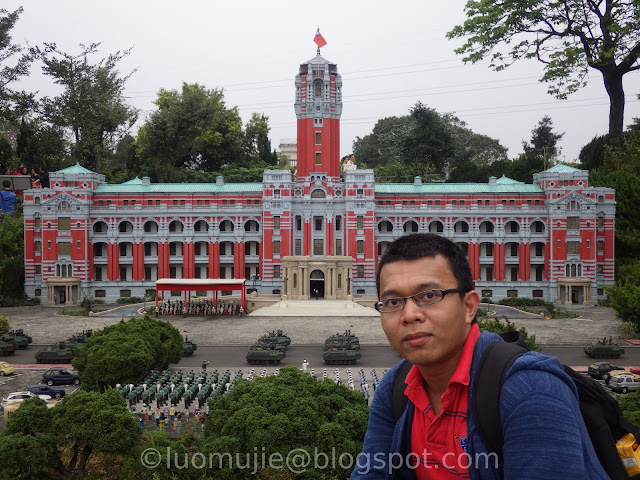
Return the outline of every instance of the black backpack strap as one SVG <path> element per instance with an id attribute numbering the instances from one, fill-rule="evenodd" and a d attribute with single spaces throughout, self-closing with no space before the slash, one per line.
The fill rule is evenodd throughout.
<path id="1" fill-rule="evenodd" d="M 506 373 L 517 358 L 528 350 L 517 345 L 504 342 L 493 342 L 486 347 L 480 359 L 472 390 L 471 401 L 471 413 L 479 435 L 488 450 L 502 457 L 503 443 L 502 424 L 500 418 L 500 396 Z"/>
<path id="2" fill-rule="evenodd" d="M 408 403 L 408 399 L 404 393 L 406 386 L 405 380 L 409 372 L 414 365 L 406 360 L 403 365 L 399 369 L 395 377 L 393 386 L 392 397 L 392 410 L 394 421 L 397 422 L 402 415 Z"/>

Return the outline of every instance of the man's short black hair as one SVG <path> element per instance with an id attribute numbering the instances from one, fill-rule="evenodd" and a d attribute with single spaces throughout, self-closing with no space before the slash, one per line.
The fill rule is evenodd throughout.
<path id="1" fill-rule="evenodd" d="M 11 186 L 11 182 L 8 180 L 4 180 L 2 184 L 4 188 L 6 188 Z"/>
<path id="2" fill-rule="evenodd" d="M 378 266 L 376 277 L 376 286 L 378 297 L 380 297 L 380 277 L 382 269 L 386 264 L 404 260 L 413 260 L 440 255 L 444 256 L 448 261 L 453 274 L 457 281 L 457 288 L 467 291 L 474 290 L 474 284 L 469 264 L 467 259 L 460 248 L 449 239 L 435 234 L 413 234 L 400 237 L 390 244 L 382 256 Z"/>

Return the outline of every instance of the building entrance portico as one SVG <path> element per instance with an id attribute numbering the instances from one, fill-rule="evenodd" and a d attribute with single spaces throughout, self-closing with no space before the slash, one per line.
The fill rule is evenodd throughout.
<path id="1" fill-rule="evenodd" d="M 561 304 L 570 305 L 591 304 L 591 279 L 583 277 L 562 277 L 558 279 L 558 298 Z"/>
<path id="2" fill-rule="evenodd" d="M 318 298 L 346 300 L 351 298 L 351 279 L 353 259 L 351 257 L 339 256 L 316 257 L 306 256 L 283 257 L 282 262 L 284 272 L 283 291 L 283 298 L 294 299 L 315 299 L 316 289 Z"/>
<path id="3" fill-rule="evenodd" d="M 76 304 L 80 302 L 80 279 L 75 277 L 52 277 L 47 280 L 47 303 L 62 305 Z"/>

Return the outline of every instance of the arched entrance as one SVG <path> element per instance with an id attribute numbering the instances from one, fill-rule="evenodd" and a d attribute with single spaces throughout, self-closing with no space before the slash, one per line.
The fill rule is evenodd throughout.
<path id="1" fill-rule="evenodd" d="M 324 298 L 325 294 L 325 277 L 324 273 L 320 270 L 313 270 L 310 275 L 310 296 L 317 299 Z"/>

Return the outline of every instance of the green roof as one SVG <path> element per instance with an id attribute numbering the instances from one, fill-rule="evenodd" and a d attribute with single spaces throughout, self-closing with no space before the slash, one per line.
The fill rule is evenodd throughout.
<path id="1" fill-rule="evenodd" d="M 122 183 L 121 185 L 141 185 L 143 184 L 142 180 L 137 177 L 135 177 L 135 178 L 128 181 Z"/>
<path id="2" fill-rule="evenodd" d="M 75 164 L 75 165 L 59 170 L 53 173 L 60 174 L 58 173 L 67 174 L 94 174 L 96 173 L 83 167 L 78 163 Z"/>
<path id="3" fill-rule="evenodd" d="M 546 170 L 544 171 L 547 172 L 558 173 L 579 172 L 584 171 L 559 162 L 557 165 Z"/>
<path id="4" fill-rule="evenodd" d="M 510 185 L 519 184 L 524 185 L 524 183 L 507 177 L 503 175 L 501 178 L 497 179 L 497 183 L 501 185 Z"/>
<path id="5" fill-rule="evenodd" d="M 210 193 L 214 194 L 235 193 L 262 193 L 263 183 L 232 183 L 219 185 L 215 183 L 152 183 L 148 185 L 143 185 L 141 181 L 136 181 L 135 179 L 121 184 L 105 184 L 98 186 L 95 190 L 96 194 L 113 193 L 144 194 L 153 194 L 176 193 L 184 194 L 195 193 Z"/>
<path id="6" fill-rule="evenodd" d="M 542 193 L 543 191 L 540 186 L 532 184 L 525 184 L 511 180 L 511 182 L 498 183 L 494 185 L 490 185 L 487 183 L 431 183 L 419 185 L 411 184 L 375 184 L 375 194 L 477 194 L 516 193 Z"/>

